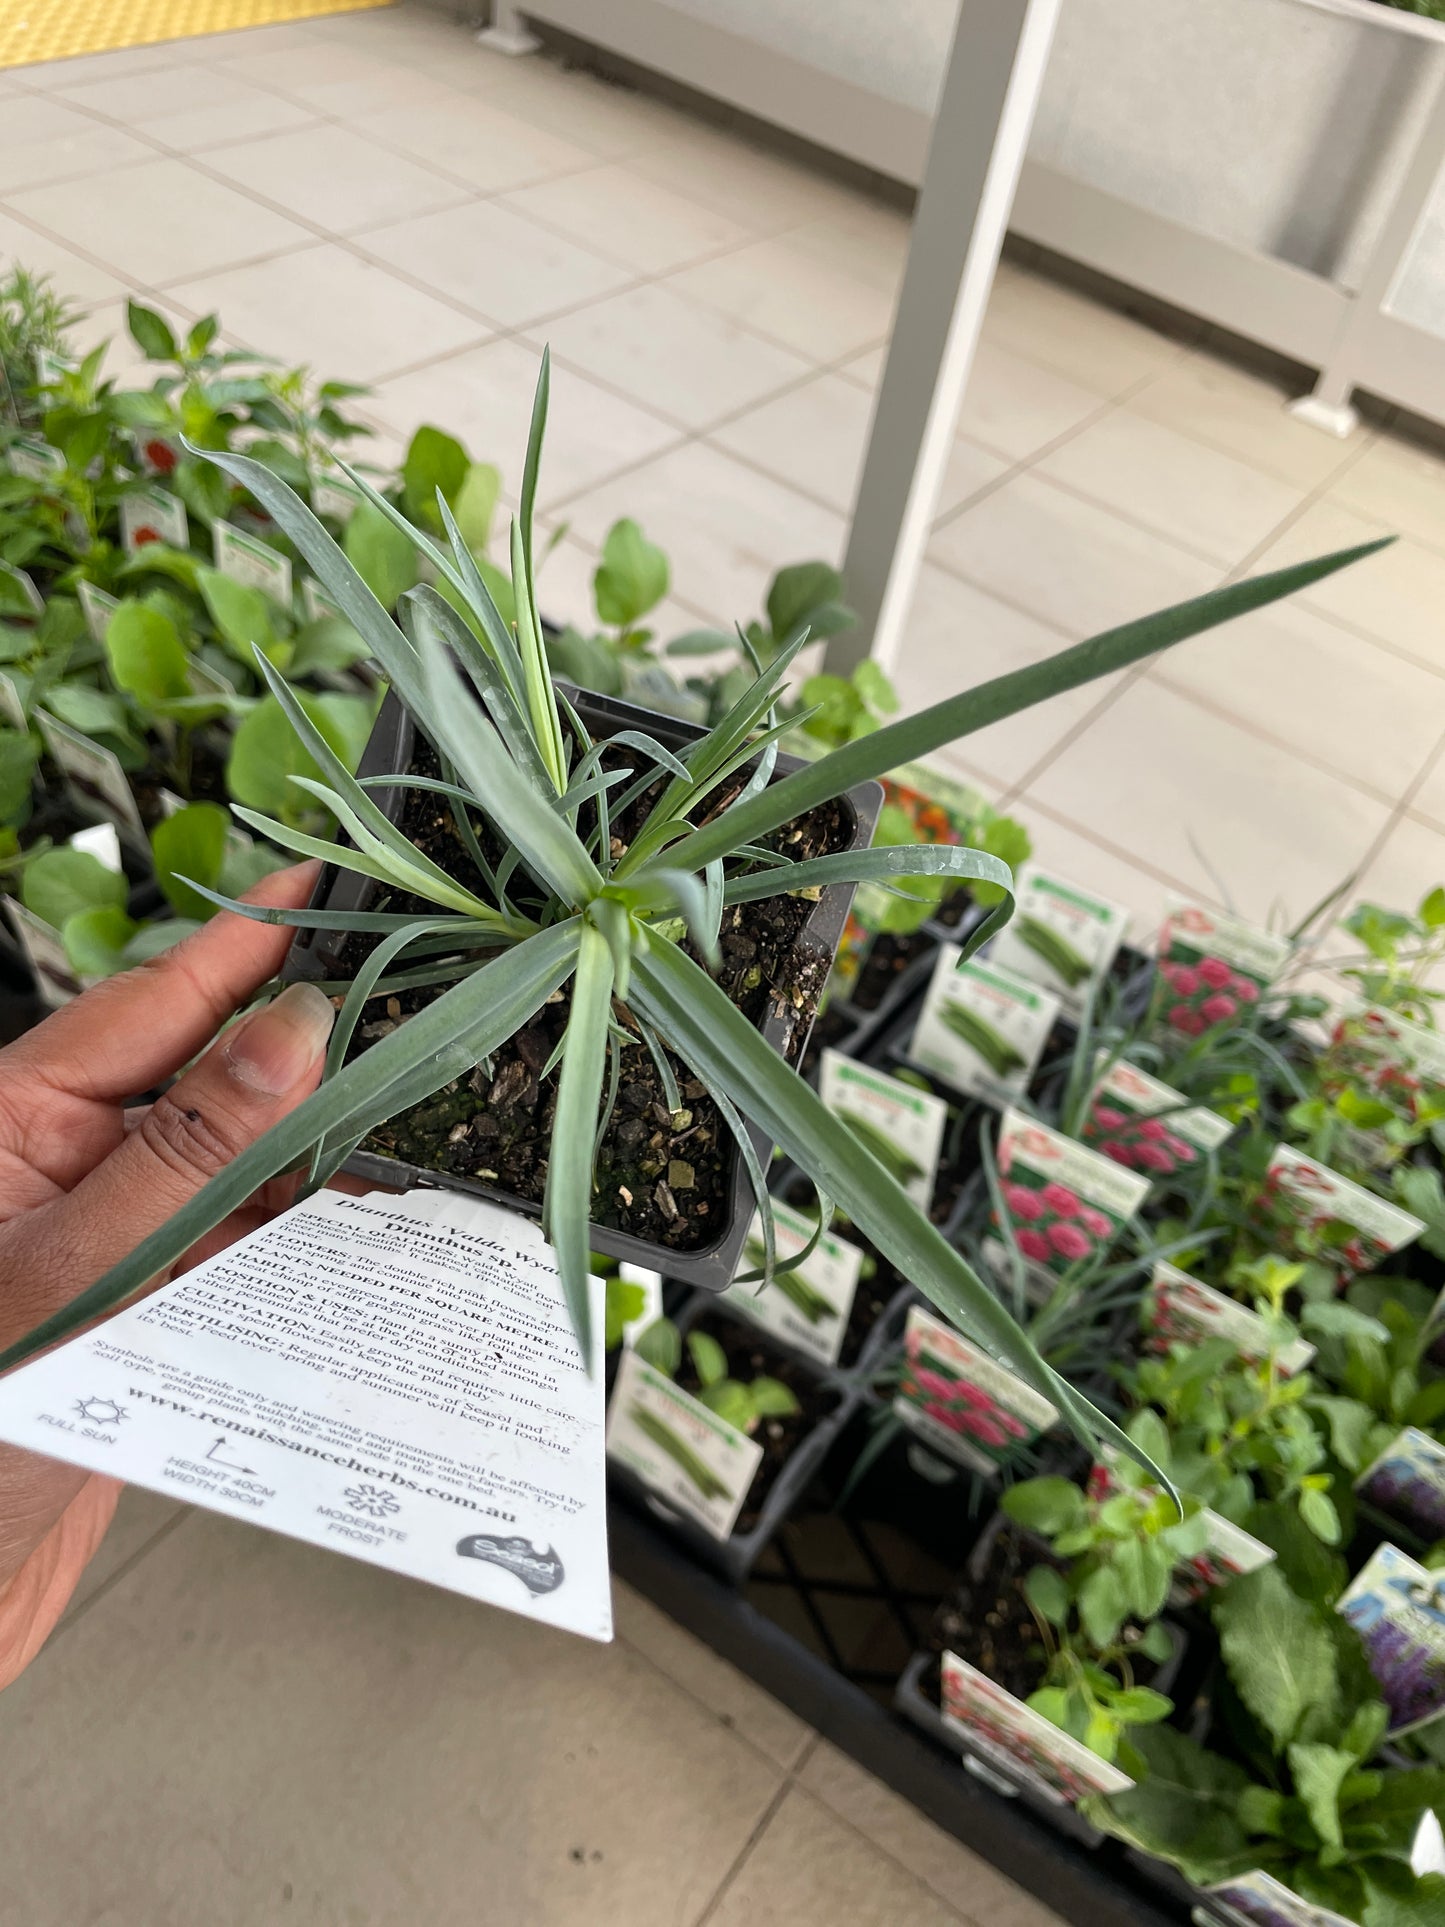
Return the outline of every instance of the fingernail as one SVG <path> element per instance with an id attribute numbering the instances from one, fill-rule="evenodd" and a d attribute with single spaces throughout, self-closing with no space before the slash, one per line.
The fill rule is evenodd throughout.
<path id="1" fill-rule="evenodd" d="M 314 1066 L 325 1047 L 336 1013 L 329 999 L 313 984 L 301 982 L 291 985 L 272 1002 L 238 1026 L 224 1048 L 231 1074 L 255 1091 L 272 1096 L 284 1095 Z"/>

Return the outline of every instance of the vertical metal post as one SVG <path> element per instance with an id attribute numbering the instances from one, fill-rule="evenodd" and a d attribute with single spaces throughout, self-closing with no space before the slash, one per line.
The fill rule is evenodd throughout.
<path id="1" fill-rule="evenodd" d="M 520 57 L 536 52 L 542 43 L 525 25 L 522 11 L 509 0 L 495 0 L 490 24 L 475 35 L 477 43 L 502 54 L 512 57 Z"/>
<path id="2" fill-rule="evenodd" d="M 824 659 L 828 670 L 845 675 L 869 654 L 886 667 L 896 659 L 914 593 L 1047 63 L 1061 0 L 962 0 L 917 206 L 893 331 L 855 504 L 844 569 L 850 601 L 859 610 L 859 625 L 828 643 Z"/>
<path id="3" fill-rule="evenodd" d="M 1350 401 L 1370 334 L 1397 286 L 1416 235 L 1428 209 L 1445 157 L 1445 49 L 1421 49 L 1433 57 L 1423 85 L 1429 89 L 1429 102 L 1413 152 L 1360 275 L 1359 285 L 1350 299 L 1336 339 L 1310 394 L 1288 404 L 1291 415 L 1343 438 L 1358 425 L 1358 417 Z"/>

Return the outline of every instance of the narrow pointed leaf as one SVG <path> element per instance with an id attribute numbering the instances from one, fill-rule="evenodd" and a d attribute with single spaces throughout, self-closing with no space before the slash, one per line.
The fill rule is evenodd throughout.
<path id="1" fill-rule="evenodd" d="M 547 1173 L 544 1222 L 558 1261 L 565 1296 L 584 1360 L 590 1358 L 590 1227 L 593 1183 L 593 1151 L 605 1072 L 614 974 L 611 950 L 604 935 L 589 924 L 582 925 L 559 1079 Z"/>

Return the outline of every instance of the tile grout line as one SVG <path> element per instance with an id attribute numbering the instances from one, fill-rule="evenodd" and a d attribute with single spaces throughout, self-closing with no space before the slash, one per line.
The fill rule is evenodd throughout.
<path id="1" fill-rule="evenodd" d="M 193 1508 L 182 1501 L 177 1516 L 164 1523 L 130 1555 L 91 1593 L 82 1601 L 68 1610 L 54 1628 L 42 1651 L 48 1651 L 56 1641 L 77 1624 L 154 1550 L 193 1516 Z"/>
<path id="2" fill-rule="evenodd" d="M 761 1841 L 786 1799 L 795 1790 L 791 1776 L 785 1776 L 771 1797 L 759 1818 L 700 1913 L 693 1920 L 689 1927 L 706 1927 L 714 1919 L 719 1906 L 755 1849 Z"/>

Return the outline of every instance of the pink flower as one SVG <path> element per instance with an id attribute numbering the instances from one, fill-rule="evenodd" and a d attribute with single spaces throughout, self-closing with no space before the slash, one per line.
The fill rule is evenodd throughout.
<path id="1" fill-rule="evenodd" d="M 1168 1013 L 1168 1020 L 1171 1026 L 1190 1035 L 1200 1035 L 1207 1027 L 1207 1020 L 1198 1012 L 1181 1003 L 1172 1007 Z"/>
<path id="2" fill-rule="evenodd" d="M 1230 983 L 1234 974 L 1229 965 L 1221 959 L 1214 957 L 1206 957 L 1198 964 L 1198 972 L 1202 980 L 1212 988 L 1221 989 Z"/>
<path id="3" fill-rule="evenodd" d="M 1138 1124 L 1138 1136 L 1145 1140 L 1161 1141 L 1167 1137 L 1167 1127 L 1161 1120 L 1154 1118 L 1146 1118 Z"/>
<path id="4" fill-rule="evenodd" d="M 1125 1114 L 1111 1107 L 1096 1103 L 1092 1115 L 1092 1120 L 1100 1129 L 1117 1130 L 1129 1121 Z"/>
<path id="5" fill-rule="evenodd" d="M 1201 988 L 1201 979 L 1198 971 L 1187 966 L 1176 966 L 1169 980 L 1179 997 L 1191 997 Z"/>
<path id="6" fill-rule="evenodd" d="M 1235 999 L 1220 992 L 1204 1000 L 1200 1007 L 1200 1012 L 1210 1024 L 1221 1023 L 1237 1015 L 1238 1006 Z"/>
<path id="7" fill-rule="evenodd" d="M 1065 1186 L 1056 1182 L 1051 1182 L 1043 1186 L 1039 1194 L 1044 1205 L 1051 1211 L 1062 1217 L 1076 1216 L 1080 1208 L 1080 1202 L 1076 1195 Z"/>
<path id="8" fill-rule="evenodd" d="M 1258 1000 L 1259 992 L 1257 985 L 1250 979 L 1242 975 L 1235 975 L 1231 981 L 1230 988 L 1237 999 L 1242 1003 L 1251 1004 Z"/>
<path id="9" fill-rule="evenodd" d="M 1032 1222 L 1044 1215 L 1045 1206 L 1039 1194 L 1026 1186 L 1007 1183 L 1003 1188 L 1003 1196 L 1012 1217 Z"/>
<path id="10" fill-rule="evenodd" d="M 1035 1262 L 1047 1263 L 1051 1255 L 1050 1245 L 1044 1234 L 1038 1231 L 1023 1229 L 1016 1232 L 1016 1240 L 1019 1250 L 1025 1258 Z"/>
<path id="11" fill-rule="evenodd" d="M 1175 1163 L 1165 1146 L 1155 1143 L 1141 1143 L 1136 1150 L 1136 1160 L 1140 1167 L 1158 1173 L 1166 1174 L 1174 1171 Z"/>
<path id="12" fill-rule="evenodd" d="M 1093 1251 L 1093 1245 L 1089 1237 L 1078 1225 L 1060 1222 L 1049 1226 L 1047 1234 L 1048 1242 L 1059 1255 L 1071 1261 L 1087 1257 Z"/>
<path id="13" fill-rule="evenodd" d="M 1103 1154 L 1122 1166 L 1132 1168 L 1135 1162 L 1135 1153 L 1134 1148 L 1117 1140 L 1113 1140 L 1101 1146 Z"/>
<path id="14" fill-rule="evenodd" d="M 1079 1220 L 1084 1229 L 1095 1238 L 1102 1240 L 1109 1238 L 1113 1232 L 1113 1225 L 1107 1216 L 1095 1208 L 1086 1206 L 1080 1209 Z"/>
<path id="15" fill-rule="evenodd" d="M 1178 1162 L 1193 1163 L 1196 1159 L 1196 1149 L 1186 1141 L 1169 1133 L 1164 1141 L 1166 1147 Z"/>
<path id="16" fill-rule="evenodd" d="M 923 1367 L 914 1365 L 913 1378 L 918 1389 L 936 1399 L 947 1401 L 953 1400 L 957 1390 L 956 1382 L 946 1378 L 938 1373 Z"/>

